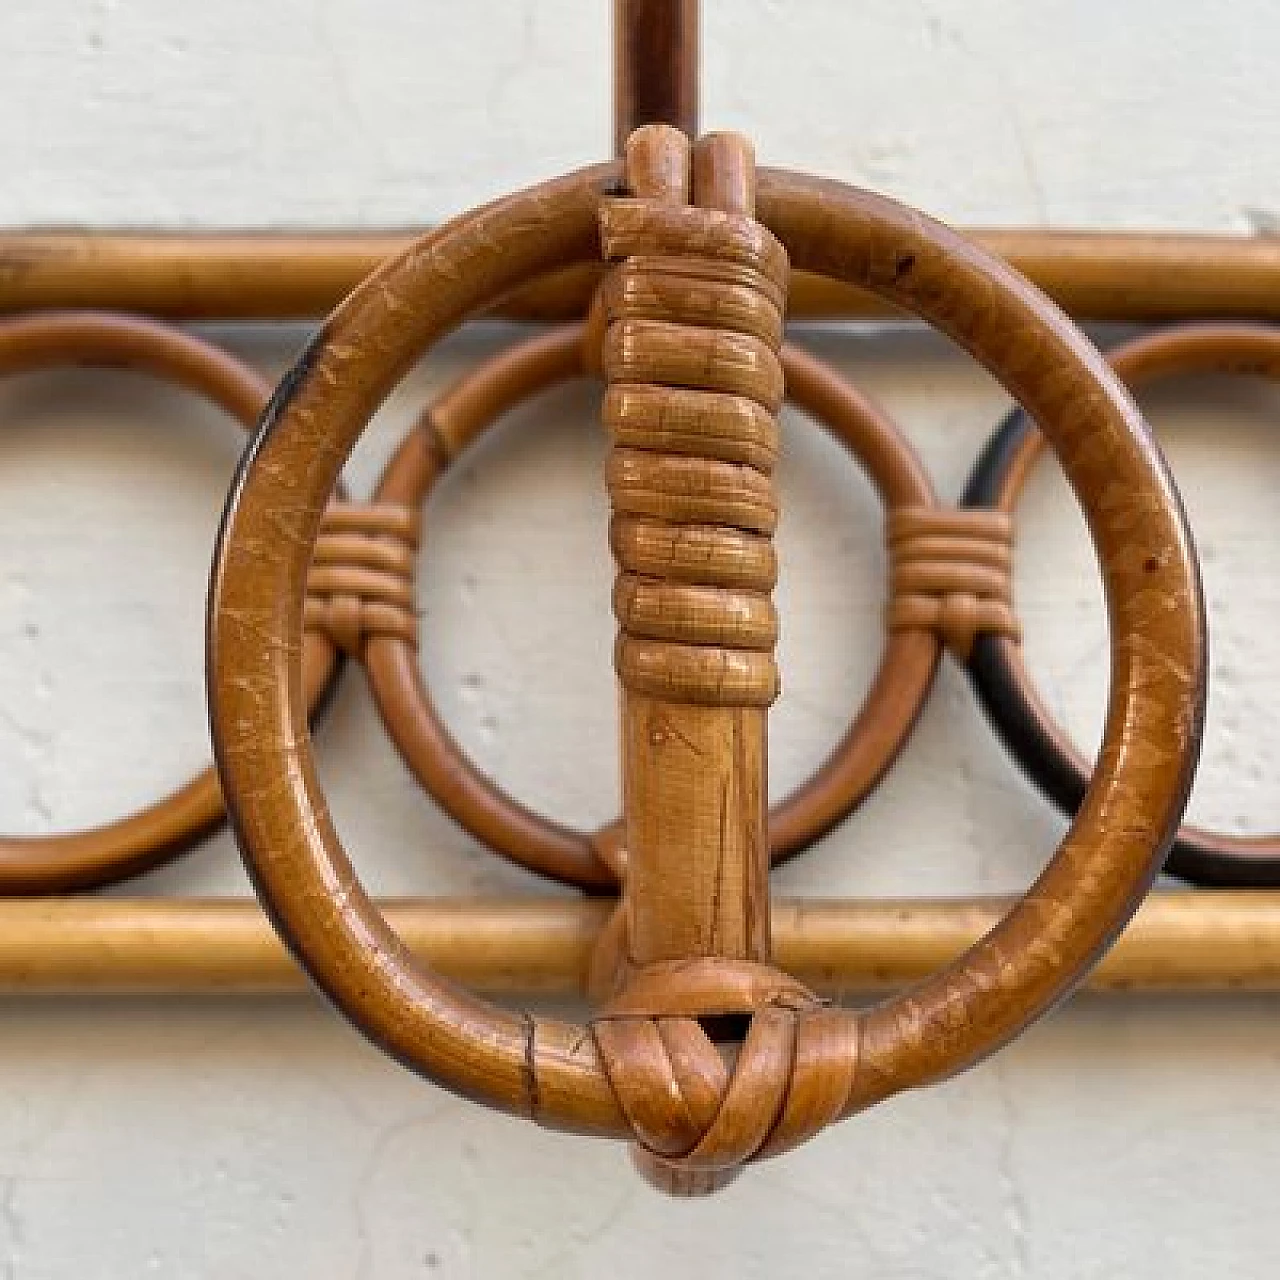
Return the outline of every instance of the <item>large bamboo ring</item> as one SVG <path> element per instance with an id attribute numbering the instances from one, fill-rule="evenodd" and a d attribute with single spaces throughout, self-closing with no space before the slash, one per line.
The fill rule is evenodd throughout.
<path id="1" fill-rule="evenodd" d="M 1203 608 L 1190 540 L 1176 491 L 1137 410 L 1106 362 L 1053 305 L 1007 266 L 917 212 L 839 183 L 761 170 L 755 215 L 784 243 L 794 267 L 860 285 L 931 322 L 975 355 L 1041 423 L 1089 517 L 1111 611 L 1113 673 L 1105 742 L 1086 796 L 1060 848 L 1022 901 L 973 948 L 918 986 L 866 1011 L 833 1009 L 810 1003 L 779 975 L 750 966 L 689 972 L 684 1018 L 757 1008 L 739 1063 L 776 1066 L 782 1077 L 732 1078 L 719 1115 L 754 1136 L 751 1156 L 777 1152 L 834 1120 L 902 1090 L 954 1074 L 1002 1045 L 1068 993 L 1113 941 L 1150 885 L 1183 810 L 1196 756 L 1203 707 Z M 326 812 L 310 747 L 299 673 L 306 574 L 327 497 L 365 423 L 421 353 L 478 307 L 555 268 L 599 258 L 599 199 L 619 181 L 617 168 L 602 165 L 506 198 L 431 233 L 374 273 L 338 309 L 282 384 L 246 457 L 229 499 L 210 592 L 209 684 L 213 730 L 228 803 L 252 877 L 281 934 L 322 989 L 376 1044 L 439 1084 L 546 1125 L 595 1135 L 637 1136 L 637 1097 L 621 1102 L 597 1047 L 600 1030 L 493 1008 L 417 964 L 361 887 Z M 603 1017 L 645 1016 L 644 992 L 632 989 L 632 1003 Z M 765 1085 L 770 1115 L 747 1115 L 754 1086 Z M 703 1086 L 689 1107 L 713 1102 Z M 653 1109 L 682 1099 L 649 1098 Z"/>
<path id="2" fill-rule="evenodd" d="M 505 792 L 470 761 L 440 719 L 425 684 L 413 642 L 395 634 L 368 636 L 361 651 L 374 698 L 390 735 L 410 769 L 438 803 L 478 839 L 521 865 L 557 880 L 595 890 L 617 888 L 620 823 L 592 833 L 575 830 L 532 811 Z M 770 814 L 770 840 L 774 863 L 799 852 L 836 825 L 865 798 L 897 756 L 926 700 L 942 647 L 935 629 L 916 627 L 888 631 L 878 670 L 860 711 L 819 771 Z M 382 476 L 375 502 L 414 509 L 422 507 L 449 464 L 504 413 L 555 384 L 586 375 L 582 326 L 568 326 L 520 343 L 460 379 L 430 407 L 393 456 Z M 791 402 L 825 426 L 866 470 L 888 511 L 931 509 L 936 501 L 927 475 L 907 441 L 878 407 L 816 358 L 788 345 L 782 357 Z"/>
<path id="3" fill-rule="evenodd" d="M 0 321 L 0 376 L 71 366 L 130 369 L 176 385 L 211 401 L 247 429 L 253 426 L 268 398 L 268 387 L 258 373 L 222 349 L 176 329 L 139 318 L 97 312 L 52 312 Z M 43 894 L 93 888 L 146 871 L 192 845 L 223 821 L 224 811 L 218 779 L 211 766 L 176 791 L 131 816 L 75 833 L 0 837 L 0 894 Z M 334 648 L 317 636 L 307 644 L 305 663 L 306 704 L 311 705 L 321 696 L 336 668 Z"/>
<path id="4" fill-rule="evenodd" d="M 1020 645 L 1010 637 L 987 635 L 978 640 L 968 666 L 976 691 L 997 732 L 1026 774 L 1067 814 L 1075 811 L 1086 791 L 1090 766 L 1046 708 L 1034 687 Z M 1113 368 L 1131 391 L 1179 374 L 1202 373 L 1249 374 L 1280 381 L 1280 329 L 1241 324 L 1196 324 L 1157 331 L 1122 344 L 1107 353 Z M 1280 886 L 1280 835 L 1238 836 L 1184 825 L 1175 838 L 1165 865 L 1167 871 L 1190 882 L 1208 886 Z M 966 492 L 966 505 L 995 508 L 1012 515 L 1034 464 L 1044 449 L 1044 439 L 1024 411 L 1014 410 L 996 430 L 975 467 Z"/>

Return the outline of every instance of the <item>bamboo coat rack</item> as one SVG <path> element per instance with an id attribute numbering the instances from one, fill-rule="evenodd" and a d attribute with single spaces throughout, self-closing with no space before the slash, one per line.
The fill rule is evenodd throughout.
<path id="1" fill-rule="evenodd" d="M 76 364 L 129 365 L 211 399 L 254 432 L 233 487 L 215 559 L 209 614 L 209 700 L 218 767 L 142 814 L 75 836 L 0 840 L 0 987 L 12 990 L 262 991 L 295 988 L 308 975 L 375 1043 L 436 1082 L 546 1125 L 630 1140 L 642 1171 L 672 1192 L 704 1191 L 842 1117 L 980 1061 L 1084 980 L 1106 989 L 1280 989 L 1280 848 L 1178 828 L 1198 752 L 1204 692 L 1203 610 L 1192 546 L 1177 493 L 1127 389 L 1184 369 L 1279 374 L 1280 248 L 1265 240 L 1001 230 L 961 235 L 865 190 L 761 168 L 737 135 L 697 135 L 697 5 L 691 0 L 616 0 L 616 162 L 567 174 L 422 235 L 186 235 L 5 233 L 0 245 L 0 372 Z M 609 458 L 625 813 L 601 831 L 576 832 L 508 797 L 465 757 L 436 713 L 417 662 L 413 580 L 423 507 L 446 468 L 504 412 L 553 383 L 580 376 L 601 382 Z M 894 763 L 946 654 L 964 665 L 1002 740 L 1073 825 L 1048 868 L 1021 901 L 770 902 L 767 872 L 848 817 Z M 884 658 L 864 704 L 820 771 L 769 815 L 764 811 L 767 708 L 776 694 L 772 473 L 783 397 L 799 403 L 865 467 L 883 503 L 890 568 Z M 326 816 L 306 729 L 344 654 L 364 674 L 399 754 L 440 806 L 494 852 L 586 893 L 579 900 L 375 903 L 364 893 Z M 1011 574 L 1017 496 L 1044 443 L 1051 445 L 1088 517 L 1111 607 L 1112 685 L 1104 748 L 1090 766 L 1047 715 L 1022 662 Z M 908 442 L 878 407 L 784 336 L 783 317 L 916 316 L 965 346 L 1024 406 L 989 441 L 958 507 L 942 505 Z M 420 416 L 367 501 L 335 491 L 341 463 L 383 398 L 429 345 L 470 316 L 492 312 L 553 324 L 465 377 Z M 124 879 L 178 854 L 221 822 L 223 797 L 263 904 L 67 896 Z M 337 307 L 275 393 L 229 355 L 163 320 L 315 318 Z M 590 993 L 597 1010 L 584 1027 L 503 1012 L 469 993 Z M 1065 315 L 1169 325 L 1101 357 Z M 1167 870 L 1199 888 L 1144 896 L 1168 853 Z M 857 1010 L 828 1000 L 875 988 L 890 994 Z"/>

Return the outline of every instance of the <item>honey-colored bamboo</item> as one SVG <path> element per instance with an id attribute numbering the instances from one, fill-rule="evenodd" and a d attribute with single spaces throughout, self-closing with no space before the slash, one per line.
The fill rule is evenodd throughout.
<path id="1" fill-rule="evenodd" d="M 255 900 L 195 900 L 71 898 L 0 902 L 0 992 L 15 994 L 95 993 L 202 994 L 295 992 L 307 984 Z M 419 960 L 450 979 L 489 995 L 577 996 L 584 991 L 591 954 L 613 904 L 603 899 L 422 899 L 383 901 L 379 908 Z M 773 962 L 819 992 L 832 996 L 883 991 L 917 981 L 952 959 L 990 928 L 1010 904 L 998 898 L 978 899 L 832 900 L 777 899 L 772 904 Z M 1150 896 L 1087 983 L 1090 990 L 1115 992 L 1280 992 L 1280 891 L 1160 891 Z"/>
<path id="2" fill-rule="evenodd" d="M 974 1064 L 1068 995 L 1118 936 L 1149 886 L 1189 788 L 1203 705 L 1203 611 L 1187 527 L 1161 460 L 1130 399 L 1087 341 L 1048 300 L 971 242 L 893 201 L 854 188 L 788 173 L 756 172 L 756 220 L 710 209 L 618 197 L 618 166 L 593 166 L 515 195 L 454 223 L 380 268 L 335 312 L 283 386 L 229 503 L 211 576 L 208 675 L 211 726 L 225 795 L 255 887 L 281 933 L 337 1007 L 381 1049 L 437 1084 L 545 1126 L 633 1141 L 677 1179 L 727 1176 L 750 1160 L 787 1149 L 838 1119 Z M 327 814 L 310 746 L 298 674 L 308 576 L 326 502 L 362 429 L 409 366 L 438 339 L 484 307 L 556 268 L 604 256 L 620 274 L 714 251 L 751 273 L 743 305 L 763 281 L 774 298 L 783 292 L 786 253 L 798 267 L 855 282 L 932 323 L 986 366 L 1049 435 L 1088 517 L 1111 607 L 1113 694 L 1095 776 L 1075 821 L 1033 888 L 977 945 L 909 990 L 867 1010 L 824 1008 L 807 988 L 768 965 L 720 956 L 644 964 L 587 1024 L 502 1010 L 417 965 L 359 882 Z M 616 662 L 627 690 L 660 699 L 696 688 L 697 661 L 651 668 L 667 675 L 647 686 L 648 650 L 620 645 Z M 751 664 L 723 663 L 712 704 L 757 705 L 774 691 Z M 702 365 L 667 346 L 658 384 L 699 388 Z M 710 1037 L 750 1019 L 730 1065 Z M 702 319 L 720 300 L 699 290 L 683 313 Z M 745 503 L 729 528 L 770 527 Z M 759 400 L 773 406 L 783 392 L 779 373 Z M 703 424 L 678 418 L 664 423 L 676 437 Z M 688 501 L 721 496 L 689 485 Z M 637 364 L 635 395 L 652 380 Z M 610 347 L 602 360 L 616 392 Z"/>
<path id="3" fill-rule="evenodd" d="M 407 232 L 190 233 L 25 231 L 0 234 L 0 313 L 52 307 L 84 307 L 131 311 L 175 319 L 208 321 L 314 319 L 326 314 L 386 257 L 405 248 L 413 237 Z M 980 244 L 1010 261 L 1078 321 L 1153 322 L 1198 318 L 1280 320 L 1280 239 L 1180 234 L 1014 229 L 970 231 Z M 562 271 L 517 292 L 495 310 L 504 318 L 558 322 L 583 316 L 603 268 L 591 266 Z M 789 290 L 789 316 L 795 319 L 852 319 L 886 314 L 885 307 L 848 285 L 797 272 Z"/>

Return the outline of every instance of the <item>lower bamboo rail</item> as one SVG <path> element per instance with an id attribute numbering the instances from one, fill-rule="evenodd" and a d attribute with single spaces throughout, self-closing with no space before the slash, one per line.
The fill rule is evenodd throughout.
<path id="1" fill-rule="evenodd" d="M 306 984 L 255 902 L 248 900 L 81 899 L 0 901 L 0 993 L 271 993 L 299 990 Z M 382 904 L 389 921 L 419 958 L 450 978 L 481 992 L 498 995 L 573 996 L 582 991 L 593 942 L 612 905 L 604 900 L 569 899 L 397 900 Z M 1000 899 L 824 901 L 777 900 L 772 908 L 775 959 L 780 965 L 825 994 L 877 991 L 914 981 L 943 964 L 982 934 L 1006 908 Z M 1280 991 L 1280 891 L 1178 892 L 1153 894 L 1093 976 L 1091 988 L 1112 991 Z"/>
<path id="2" fill-rule="evenodd" d="M 107 308 L 185 320 L 311 319 L 325 315 L 382 260 L 409 244 L 409 233 L 162 233 L 29 231 L 0 234 L 0 312 L 57 307 Z M 1179 234 L 1012 229 L 971 231 L 973 236 L 1035 282 L 1078 320 L 1142 322 L 1213 318 L 1280 320 L 1280 238 Z M 512 319 L 547 321 L 581 318 L 594 290 L 600 268 L 580 268 L 545 279 L 508 300 L 499 313 Z M 851 287 L 799 273 L 790 289 L 789 316 L 801 319 L 855 318 L 884 313 L 882 307 Z"/>

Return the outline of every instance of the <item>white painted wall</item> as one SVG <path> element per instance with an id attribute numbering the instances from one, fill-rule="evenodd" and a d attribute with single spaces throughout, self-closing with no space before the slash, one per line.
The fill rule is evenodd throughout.
<path id="1" fill-rule="evenodd" d="M 672 1204 L 638 1183 L 619 1149 L 550 1136 L 453 1100 L 385 1062 L 315 999 L 262 1001 L 2 1001 L 0 1008 L 0 1276 L 649 1277 L 1259 1277 L 1274 1274 L 1274 1190 L 1280 1170 L 1280 1028 L 1273 999 L 1080 999 L 981 1070 L 853 1121 L 705 1203 Z M 602 154 L 609 138 L 607 4 L 305 0 L 8 0 L 0 9 L 0 224 L 340 226 L 425 222 Z M 1085 0 L 705 2 L 705 123 L 753 133 L 763 160 L 867 182 L 958 221 L 1247 230 L 1272 227 L 1280 118 L 1273 58 L 1280 22 L 1273 4 Z M 107 816 L 177 780 L 205 756 L 199 628 L 209 543 L 238 440 L 216 416 L 117 376 L 15 379 L 0 395 L 0 810 L 6 830 L 39 832 Z M 423 568 L 427 672 L 460 739 L 514 791 L 573 820 L 599 821 L 616 806 L 600 439 L 589 396 L 572 389 L 515 418 L 451 478 L 431 510 Z M 1240 831 L 1267 828 L 1280 751 L 1280 684 L 1267 678 L 1277 605 L 1275 395 L 1251 386 L 1183 385 L 1146 402 L 1166 437 L 1204 549 L 1216 648 L 1209 749 L 1192 812 Z M 905 759 L 856 820 L 775 878 L 785 893 L 965 892 L 1025 887 L 1063 827 L 999 752 L 958 674 L 947 669 Z M 863 688 L 875 655 L 882 573 L 876 511 L 864 482 L 798 420 L 789 420 L 782 529 L 785 694 L 774 718 L 774 784 L 784 789 L 822 757 Z M 473 846 L 417 792 L 380 735 L 361 679 L 351 675 L 317 740 L 339 826 L 370 884 L 385 892 L 539 891 L 539 885 Z M 1048 469 L 1035 480 L 1022 528 L 1017 586 L 1032 659 L 1051 700 L 1083 739 L 1096 735 L 1105 681 L 1102 618 L 1080 521 Z M 949 496 L 1006 403 L 994 384 L 938 341 L 822 333 L 813 344 L 899 414 Z M 375 425 L 349 471 L 360 493 L 429 388 L 508 339 L 494 330 L 450 341 Z M 146 892 L 240 894 L 247 885 L 226 836 L 142 885 Z M 219 334 L 270 370 L 283 368 L 300 335 Z"/>

